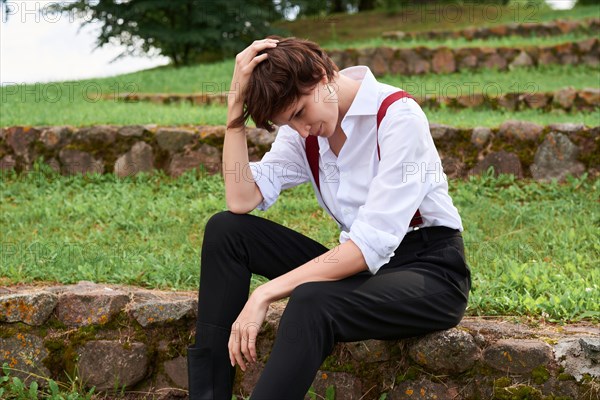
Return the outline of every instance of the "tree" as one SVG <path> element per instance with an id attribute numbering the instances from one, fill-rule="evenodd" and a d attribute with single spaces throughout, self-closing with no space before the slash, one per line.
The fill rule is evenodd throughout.
<path id="1" fill-rule="evenodd" d="M 50 12 L 59 13 L 75 13 L 86 16 L 81 26 L 98 21 L 103 24 L 96 44 L 96 49 L 110 43 L 114 43 L 126 46 L 126 50 L 117 56 L 113 62 L 127 55 L 149 55 L 157 53 L 169 57 L 176 67 L 187 65 L 201 61 L 213 61 L 233 56 L 254 40 L 273 34 L 283 34 L 287 33 L 271 26 L 271 22 L 281 18 L 281 14 L 276 11 L 271 0 L 181 0 L 175 1 L 153 0 L 78 0 L 64 4 L 59 2 L 51 6 Z"/>

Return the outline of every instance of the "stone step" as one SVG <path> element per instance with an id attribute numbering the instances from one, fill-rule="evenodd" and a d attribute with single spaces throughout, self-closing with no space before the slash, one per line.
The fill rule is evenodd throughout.
<path id="1" fill-rule="evenodd" d="M 512 23 L 500 25 L 472 27 L 460 30 L 441 30 L 408 32 L 398 31 L 389 31 L 381 33 L 384 39 L 395 40 L 437 40 L 458 39 L 462 38 L 468 40 L 498 38 L 509 36 L 516 36 L 529 37 L 533 36 L 540 37 L 555 36 L 578 32 L 585 33 L 592 33 L 600 31 L 600 18 L 586 18 L 588 19 L 575 20 L 560 19 L 546 22 Z"/>
<path id="2" fill-rule="evenodd" d="M 595 388 L 590 383 L 600 378 L 600 327 L 586 322 L 560 326 L 537 321 L 532 326 L 508 317 L 467 317 L 455 328 L 409 339 L 384 341 L 372 340 L 337 344 L 316 375 L 312 387 L 317 394 L 323 396 L 329 387 L 335 387 L 336 399 L 379 399 L 384 392 L 388 399 L 464 399 L 501 398 L 527 390 L 533 399 L 545 396 L 563 396 L 578 399 Z M 64 379 L 64 369 L 75 367 L 80 381 L 101 391 L 112 391 L 116 381 L 128 391 L 169 394 L 174 398 L 185 393 L 188 385 L 186 351 L 193 341 L 197 308 L 197 293 L 150 290 L 122 285 L 111 285 L 82 282 L 75 285 L 0 287 L 0 364 L 7 363 L 13 370 L 11 374 L 31 383 L 33 373 L 57 380 Z M 238 368 L 234 393 L 249 396 L 268 358 L 287 300 L 283 300 L 271 304 L 257 341 L 258 362 L 243 372 Z"/>
<path id="3" fill-rule="evenodd" d="M 174 178 L 196 167 L 202 175 L 220 173 L 225 126 L 160 127 L 155 125 L 113 126 L 100 125 L 91 127 L 54 126 L 19 126 L 4 128 L 0 131 L 0 172 L 12 171 L 35 174 L 34 162 L 42 157 L 53 170 L 65 176 L 96 173 L 113 173 L 120 177 L 132 177 L 141 172 L 151 173 L 160 169 Z M 582 124 L 552 124 L 544 127 L 531 122 L 508 120 L 497 128 L 462 128 L 430 123 L 430 130 L 442 160 L 443 171 L 450 178 L 463 177 L 484 172 L 491 166 L 498 173 L 510 173 L 519 178 L 528 177 L 543 181 L 554 179 L 561 181 L 569 174 L 576 176 L 586 172 L 593 178 L 600 173 L 600 126 L 587 127 Z M 276 135 L 261 129 L 247 128 L 247 142 L 250 161 L 258 161 L 270 147 Z M 239 170 L 231 173 L 248 174 L 252 172 Z"/>
<path id="4" fill-rule="evenodd" d="M 600 47 L 598 38 L 593 37 L 573 43 L 568 42 L 549 46 L 489 47 L 471 47 L 455 48 L 441 47 L 431 48 L 422 46 L 410 48 L 400 48 L 386 47 L 333 50 L 327 50 L 328 54 L 340 69 L 356 65 L 368 65 L 376 77 L 387 74 L 408 76 L 432 73 L 443 74 L 469 70 L 477 70 L 489 68 L 506 71 L 521 67 L 532 67 L 541 65 L 556 64 L 568 65 L 583 64 L 594 66 L 600 65 Z"/>

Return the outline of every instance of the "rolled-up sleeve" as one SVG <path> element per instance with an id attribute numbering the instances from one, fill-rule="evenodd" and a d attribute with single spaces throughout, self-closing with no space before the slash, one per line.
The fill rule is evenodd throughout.
<path id="1" fill-rule="evenodd" d="M 281 126 L 278 131 L 277 136 L 270 149 L 259 162 L 250 162 L 249 165 L 252 176 L 263 196 L 263 201 L 256 207 L 258 210 L 265 211 L 273 205 L 279 196 L 281 190 L 290 188 L 309 181 L 308 168 L 304 154 L 304 149 L 300 136 L 292 130 L 286 126 Z"/>
<path id="2" fill-rule="evenodd" d="M 395 255 L 394 250 L 398 247 L 408 230 L 410 222 L 429 190 L 429 174 L 434 174 L 440 166 L 438 162 L 439 158 L 430 134 L 428 121 L 424 114 L 402 108 L 397 102 L 390 106 L 387 113 L 380 126 L 378 134 L 381 157 L 377 174 L 371 182 L 365 204 L 359 207 L 358 213 L 348 232 L 340 232 L 340 243 L 351 240 L 359 247 L 372 274 L 374 274 Z"/>

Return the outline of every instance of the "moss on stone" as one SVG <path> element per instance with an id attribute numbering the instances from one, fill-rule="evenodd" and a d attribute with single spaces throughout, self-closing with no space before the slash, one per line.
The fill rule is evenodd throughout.
<path id="1" fill-rule="evenodd" d="M 396 382 L 412 381 L 416 380 L 419 375 L 420 370 L 416 367 L 414 366 L 410 366 L 404 373 L 397 375 L 396 380 Z"/>
<path id="2" fill-rule="evenodd" d="M 494 387 L 500 388 L 504 388 L 510 386 L 512 382 L 511 378 L 507 377 L 503 377 L 496 379 L 494 382 Z"/>
<path id="3" fill-rule="evenodd" d="M 523 385 L 515 385 L 517 386 L 501 387 L 494 387 L 494 399 L 499 400 L 544 400 L 542 393 L 537 389 L 531 386 Z"/>
<path id="4" fill-rule="evenodd" d="M 575 380 L 575 377 L 567 373 L 563 373 L 565 372 L 558 374 L 558 380 L 560 381 L 564 381 Z"/>
<path id="5" fill-rule="evenodd" d="M 542 384 L 547 381 L 550 377 L 550 374 L 548 370 L 545 366 L 541 365 L 533 369 L 531 374 L 533 379 L 536 384 Z"/>
<path id="6" fill-rule="evenodd" d="M 15 336 L 19 331 L 18 329 L 12 326 L 1 326 L 0 329 L 0 338 L 5 339 L 7 339 Z"/>

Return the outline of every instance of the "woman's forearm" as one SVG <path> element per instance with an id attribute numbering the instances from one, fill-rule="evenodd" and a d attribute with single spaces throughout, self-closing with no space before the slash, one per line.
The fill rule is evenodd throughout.
<path id="1" fill-rule="evenodd" d="M 320 256 L 258 287 L 253 293 L 269 303 L 289 296 L 294 289 L 301 284 L 306 282 L 323 281 L 336 281 L 358 273 L 367 270 L 368 268 L 360 249 L 352 240 L 339 245 Z"/>

